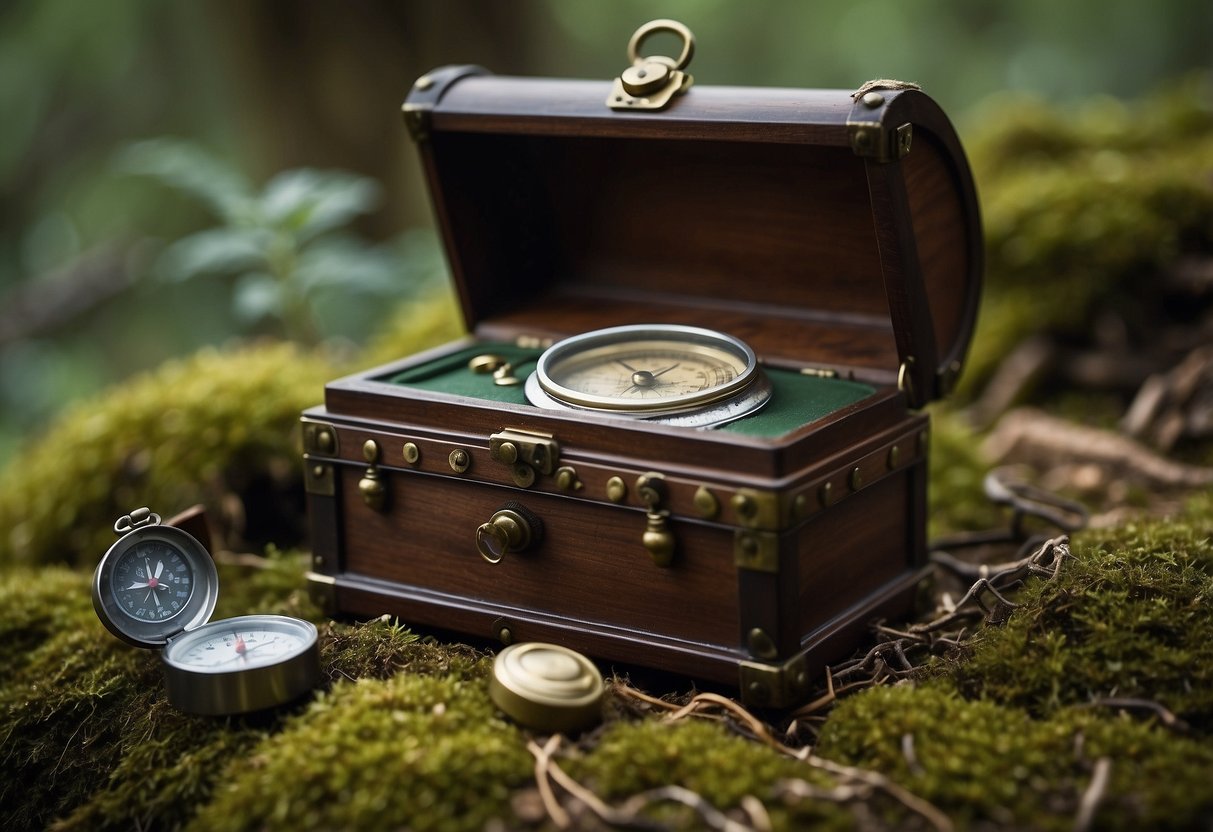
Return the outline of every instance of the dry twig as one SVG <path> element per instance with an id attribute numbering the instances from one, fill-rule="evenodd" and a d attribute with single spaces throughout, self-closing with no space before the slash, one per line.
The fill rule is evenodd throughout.
<path id="1" fill-rule="evenodd" d="M 1090 829 L 1097 811 L 1106 791 L 1111 768 L 1111 760 L 1107 757 L 1101 757 L 1095 764 L 1091 781 L 1081 799 L 1079 809 L 1074 826 L 1075 832 L 1086 832 Z"/>

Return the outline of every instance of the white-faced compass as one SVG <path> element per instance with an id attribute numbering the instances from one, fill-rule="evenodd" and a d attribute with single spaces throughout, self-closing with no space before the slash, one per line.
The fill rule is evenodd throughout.
<path id="1" fill-rule="evenodd" d="M 137 647 L 161 650 L 169 701 L 181 710 L 197 714 L 224 715 L 257 711 L 289 702 L 316 686 L 320 678 L 316 627 L 308 621 L 277 615 L 246 615 L 209 623 L 217 599 L 218 577 L 213 559 L 204 546 L 184 530 L 160 524 L 160 516 L 143 507 L 119 519 L 113 528 L 121 537 L 105 554 L 95 570 L 92 585 L 93 605 L 101 621 L 112 634 Z"/>
<path id="2" fill-rule="evenodd" d="M 527 379 L 525 390 L 529 401 L 538 407 L 586 411 L 699 428 L 714 427 L 753 413 L 768 402 L 772 388 L 750 347 L 739 339 L 717 331 L 680 325 L 629 325 L 587 332 L 558 342 L 540 356 L 535 372 Z"/>

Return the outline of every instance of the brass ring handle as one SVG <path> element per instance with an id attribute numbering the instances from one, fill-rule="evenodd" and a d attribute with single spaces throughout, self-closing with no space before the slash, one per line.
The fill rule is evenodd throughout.
<path id="1" fill-rule="evenodd" d="M 638 64 L 645 60 L 663 62 L 663 56 L 656 56 L 642 59 L 639 52 L 641 43 L 650 35 L 660 32 L 668 32 L 681 38 L 683 42 L 683 47 L 678 59 L 674 62 L 673 69 L 680 70 L 686 67 L 692 59 L 694 51 L 694 37 L 691 31 L 683 24 L 677 21 L 669 19 L 656 19 L 641 26 L 632 36 L 628 44 L 627 53 L 629 61 L 633 64 Z"/>
<path id="2" fill-rule="evenodd" d="M 500 525 L 491 522 L 480 525 L 476 532 L 476 543 L 478 551 L 484 560 L 492 564 L 498 564 L 509 550 L 509 539 L 507 533 Z"/>
<path id="3" fill-rule="evenodd" d="M 494 513 L 488 522 L 477 527 L 475 538 L 478 551 L 487 563 L 498 564 L 507 553 L 524 551 L 541 540 L 543 533 L 543 524 L 539 517 L 518 503 L 511 501 Z"/>

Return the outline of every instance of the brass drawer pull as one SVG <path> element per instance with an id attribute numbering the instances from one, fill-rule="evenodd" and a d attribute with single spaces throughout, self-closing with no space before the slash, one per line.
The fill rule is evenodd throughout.
<path id="1" fill-rule="evenodd" d="M 507 553 L 523 551 L 532 546 L 538 544 L 542 537 L 543 525 L 540 518 L 520 504 L 511 501 L 494 513 L 488 522 L 479 526 L 476 531 L 476 546 L 481 556 L 489 563 L 498 564 Z"/>

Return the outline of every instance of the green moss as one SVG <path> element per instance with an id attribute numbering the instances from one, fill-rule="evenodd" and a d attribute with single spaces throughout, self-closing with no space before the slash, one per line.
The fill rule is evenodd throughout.
<path id="1" fill-rule="evenodd" d="M 737 807 L 744 796 L 752 795 L 767 805 L 777 828 L 786 828 L 794 823 L 812 823 L 815 828 L 850 828 L 854 819 L 848 810 L 824 802 L 806 802 L 794 807 L 784 807 L 772 801 L 773 788 L 778 781 L 804 779 L 824 788 L 835 784 L 828 775 L 761 745 L 728 732 L 720 723 L 693 719 L 673 724 L 651 720 L 639 722 L 614 724 L 605 731 L 589 754 L 561 762 L 562 768 L 607 801 L 617 802 L 644 791 L 675 783 L 697 793 L 722 811 Z M 674 812 L 667 806 L 661 820 L 675 823 L 677 828 L 694 828 L 698 825 L 689 810 Z"/>
<path id="2" fill-rule="evenodd" d="M 263 345 L 230 352 L 204 351 L 187 360 L 176 361 L 72 408 L 46 436 L 16 457 L 0 475 L 0 563 L 60 563 L 92 565 L 115 539 L 111 528 L 116 518 L 143 504 L 168 514 L 197 502 L 219 505 L 221 498 L 254 477 L 270 472 L 289 479 L 299 466 L 296 427 L 301 410 L 322 400 L 322 383 L 334 373 L 326 358 L 285 345 Z"/>
<path id="3" fill-rule="evenodd" d="M 1209 790 L 1213 769 L 1213 747 L 1135 721 L 1073 708 L 1057 711 L 1049 720 L 1035 720 L 1025 711 L 986 699 L 969 702 L 944 681 L 926 685 L 872 688 L 842 702 L 827 722 L 816 750 L 820 755 L 881 772 L 946 812 L 962 828 L 995 824 L 1001 827 L 1072 830 L 1081 797 L 1090 784 L 1095 761 L 1104 756 L 1111 760 L 1110 780 L 1096 818 L 1097 829 L 1180 829 L 1201 827 L 1213 814 L 1213 793 Z"/>
<path id="4" fill-rule="evenodd" d="M 1064 563 L 1058 580 L 1030 582 L 1018 599 L 1020 604 L 1003 627 L 987 628 L 976 635 L 966 656 L 954 663 L 949 672 L 967 695 L 993 698 L 1044 716 L 1064 707 L 1110 698 L 1134 697 L 1159 702 L 1188 722 L 1197 735 L 1213 735 L 1213 541 L 1213 520 L 1207 514 L 1198 519 L 1128 525 L 1115 532 L 1089 533 L 1076 540 L 1073 558 Z"/>
<path id="5" fill-rule="evenodd" d="M 414 830 L 481 829 L 492 819 L 510 817 L 510 791 L 531 779 L 533 762 L 520 732 L 497 715 L 481 678 L 472 683 L 458 678 L 399 675 L 385 681 L 371 680 L 338 684 L 277 734 L 258 745 L 250 755 L 233 759 L 219 778 L 220 788 L 189 825 L 194 830 L 391 828 L 402 825 Z"/>
<path id="6" fill-rule="evenodd" d="M 1130 106 L 1103 99 L 1084 109 L 1056 108 L 1031 99 L 997 99 L 986 107 L 967 143 L 981 197 L 987 256 L 987 289 L 960 393 L 965 396 L 980 388 L 1006 353 L 1030 334 L 1045 331 L 1084 338 L 1096 308 L 1116 308 L 1130 321 L 1157 301 L 1158 282 L 1152 279 L 1188 250 L 1213 251 L 1213 116 L 1205 89 L 1190 83 Z"/>

